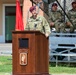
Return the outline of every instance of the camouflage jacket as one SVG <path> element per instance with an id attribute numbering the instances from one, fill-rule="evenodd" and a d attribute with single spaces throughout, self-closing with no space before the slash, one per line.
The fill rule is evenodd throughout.
<path id="1" fill-rule="evenodd" d="M 63 22 L 64 21 L 63 18 L 63 14 L 61 10 L 53 11 L 51 10 L 49 14 L 49 23 L 52 22 Z"/>
<path id="2" fill-rule="evenodd" d="M 73 22 L 71 23 L 75 23 L 76 25 L 76 10 L 71 9 L 72 10 L 69 10 L 68 15 L 69 19 Z M 68 19 L 68 21 L 69 21 L 69 20 Z"/>
<path id="3" fill-rule="evenodd" d="M 40 16 L 39 17 L 38 15 L 36 19 L 33 19 L 32 15 L 28 20 L 28 22 L 27 22 L 25 30 L 37 30 L 43 33 L 43 34 L 47 33 L 50 34 L 51 32 L 50 27 L 47 21 L 44 17 Z"/>

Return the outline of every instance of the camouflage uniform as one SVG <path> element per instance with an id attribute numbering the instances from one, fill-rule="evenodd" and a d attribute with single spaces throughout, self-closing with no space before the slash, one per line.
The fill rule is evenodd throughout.
<path id="1" fill-rule="evenodd" d="M 71 9 L 68 13 L 68 16 L 72 23 L 70 26 L 70 32 L 74 32 L 74 29 L 76 29 L 76 10 Z M 68 19 L 68 21 L 69 21 L 69 20 Z M 73 25 L 72 26 L 72 24 L 73 24 Z"/>
<path id="2" fill-rule="evenodd" d="M 46 34 L 46 33 L 49 34 L 51 33 L 50 27 L 47 21 L 44 17 L 40 16 L 36 16 L 38 17 L 35 19 L 33 19 L 32 15 L 28 20 L 25 30 L 39 30 L 41 33 Z"/>
<path id="3" fill-rule="evenodd" d="M 55 25 L 56 32 L 65 32 L 65 24 L 63 20 L 63 15 L 62 11 L 59 10 L 55 11 L 51 10 L 51 12 L 49 14 L 49 23 L 54 22 L 54 27 Z"/>

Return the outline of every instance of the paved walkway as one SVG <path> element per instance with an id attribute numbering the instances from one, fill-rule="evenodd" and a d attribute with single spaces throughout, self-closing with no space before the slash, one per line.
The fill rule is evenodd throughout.
<path id="1" fill-rule="evenodd" d="M 60 74 L 49 74 L 52 75 L 76 75 L 76 74 L 69 74 L 64 73 Z M 12 75 L 12 73 L 0 73 L 0 75 Z"/>
<path id="2" fill-rule="evenodd" d="M 64 73 L 60 74 L 50 74 L 53 75 L 76 75 L 76 74 L 69 74 Z"/>
<path id="3" fill-rule="evenodd" d="M 12 52 L 12 43 L 0 43 L 0 55 L 10 55 Z"/>

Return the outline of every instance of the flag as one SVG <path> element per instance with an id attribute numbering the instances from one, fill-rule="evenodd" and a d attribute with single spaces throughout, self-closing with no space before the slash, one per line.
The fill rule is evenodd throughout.
<path id="1" fill-rule="evenodd" d="M 20 5 L 20 4 L 19 0 L 16 0 L 16 21 L 15 30 L 24 30 L 24 28 L 22 16 Z"/>

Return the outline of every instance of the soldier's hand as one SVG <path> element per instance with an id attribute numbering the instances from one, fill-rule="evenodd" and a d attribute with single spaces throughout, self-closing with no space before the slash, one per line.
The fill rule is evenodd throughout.
<path id="1" fill-rule="evenodd" d="M 69 26 L 72 24 L 69 22 L 67 22 L 66 25 Z"/>
<path id="2" fill-rule="evenodd" d="M 50 26 L 54 26 L 54 22 L 52 22 L 51 21 Z"/>
<path id="3" fill-rule="evenodd" d="M 44 35 L 47 37 L 49 37 L 49 34 L 47 33 Z"/>

